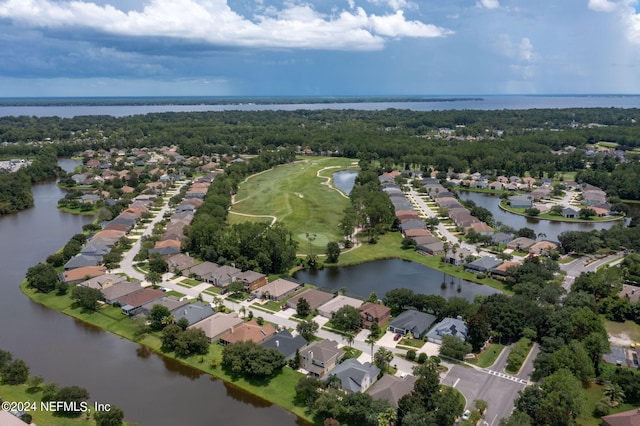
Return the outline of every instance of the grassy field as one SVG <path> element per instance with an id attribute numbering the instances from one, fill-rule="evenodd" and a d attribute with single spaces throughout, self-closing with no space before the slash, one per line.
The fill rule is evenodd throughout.
<path id="1" fill-rule="evenodd" d="M 163 353 L 163 355 L 175 359 L 184 364 L 223 380 L 288 410 L 299 416 L 311 421 L 306 412 L 306 408 L 294 405 L 295 391 L 295 384 L 303 375 L 289 368 L 283 368 L 281 372 L 269 379 L 249 380 L 230 376 L 221 366 L 222 356 L 222 346 L 212 343 L 208 354 L 204 356 L 196 355 L 185 358 L 176 358 L 173 353 Z M 121 313 L 121 309 L 106 305 L 96 312 L 85 312 L 72 306 L 72 301 L 69 296 L 58 296 L 39 293 L 27 288 L 24 282 L 20 288 L 26 295 L 36 302 L 83 321 L 146 346 L 157 353 L 161 353 L 161 341 L 159 333 L 146 334 L 140 339 L 135 338 L 135 331 L 134 322 Z M 56 426 L 58 424 L 43 421 L 39 424 Z"/>
<path id="2" fill-rule="evenodd" d="M 611 335 L 617 335 L 626 334 L 629 338 L 635 342 L 640 342 L 640 325 L 639 325 L 632 321 L 626 321 L 623 323 L 611 321 L 605 321 L 605 327 L 607 331 Z"/>
<path id="3" fill-rule="evenodd" d="M 324 249 L 329 241 L 340 241 L 338 225 L 349 202 L 340 192 L 324 184 L 328 179 L 317 176 L 319 171 L 328 167 L 333 168 L 320 172 L 320 176 L 330 177 L 334 172 L 351 167 L 354 160 L 342 158 L 313 157 L 291 164 L 279 166 L 271 170 L 250 177 L 246 182 L 242 183 L 235 197 L 236 202 L 230 211 L 245 214 L 265 216 L 275 216 L 277 220 L 286 225 L 300 245 L 299 251 L 307 254 L 309 243 L 305 234 L 315 234 L 315 239 L 312 244 L 316 249 L 320 248 Z M 244 220 L 271 220 L 267 218 L 252 218 L 230 214 L 231 223 L 237 223 Z"/>
<path id="4" fill-rule="evenodd" d="M 491 343 L 488 348 L 478 355 L 477 359 L 471 362 L 479 367 L 484 368 L 490 367 L 496 360 L 504 348 L 506 346 L 496 343 Z"/>

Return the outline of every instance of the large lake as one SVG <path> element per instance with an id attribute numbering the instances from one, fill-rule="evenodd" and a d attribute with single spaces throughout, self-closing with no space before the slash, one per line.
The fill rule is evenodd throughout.
<path id="1" fill-rule="evenodd" d="M 468 109 L 475 110 L 527 109 L 540 108 L 592 108 L 597 107 L 640 108 L 640 95 L 594 95 L 574 96 L 516 95 L 510 96 L 482 95 L 480 100 L 468 100 L 413 102 L 365 102 L 349 103 L 335 102 L 317 103 L 273 104 L 263 105 L 250 103 L 230 105 L 203 105 L 194 100 L 194 105 L 136 105 L 54 106 L 0 106 L 0 116 L 18 116 L 22 115 L 39 117 L 52 116 L 67 118 L 82 115 L 108 115 L 119 117 L 152 113 L 173 112 L 230 111 L 228 110 L 249 111 L 279 110 L 290 111 L 302 109 L 309 110 L 330 109 L 339 110 L 343 109 L 366 110 L 405 109 L 419 111 L 460 110 Z M 450 100 L 455 97 L 442 97 Z M 434 95 L 427 98 L 436 98 Z"/>
<path id="2" fill-rule="evenodd" d="M 397 288 L 403 288 L 412 289 L 415 293 L 441 295 L 446 298 L 454 296 L 463 297 L 471 301 L 477 295 L 488 295 L 500 292 L 492 287 L 477 284 L 444 274 L 444 273 L 413 262 L 397 259 L 375 261 L 357 265 L 338 268 L 328 267 L 316 271 L 308 270 L 299 271 L 294 274 L 294 278 L 301 282 L 313 284 L 321 288 L 334 292 L 344 287 L 349 294 L 365 300 L 374 291 L 380 299 L 390 290 Z"/>
<path id="3" fill-rule="evenodd" d="M 140 426 L 211 425 L 300 425 L 307 424 L 285 410 L 253 396 L 229 384 L 151 352 L 139 345 L 34 303 L 20 292 L 18 287 L 27 269 L 45 258 L 67 242 L 72 235 L 81 231 L 82 225 L 89 222 L 91 218 L 63 213 L 56 209 L 57 200 L 65 195 L 51 180 L 34 186 L 35 207 L 17 214 L 0 217 L 0 268 L 2 275 L 0 282 L 0 349 L 10 351 L 30 365 L 32 375 L 42 375 L 47 382 L 57 382 L 62 385 L 76 385 L 86 388 L 95 402 L 115 404 L 123 409 L 127 420 Z M 78 163 L 66 160 L 61 165 L 69 171 Z"/>

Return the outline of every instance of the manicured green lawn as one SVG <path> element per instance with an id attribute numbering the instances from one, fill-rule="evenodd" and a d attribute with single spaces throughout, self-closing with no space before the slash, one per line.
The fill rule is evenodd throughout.
<path id="1" fill-rule="evenodd" d="M 172 296 L 180 298 L 185 296 L 185 294 L 177 292 L 178 291 L 171 290 L 166 293 L 166 296 Z"/>
<path id="2" fill-rule="evenodd" d="M 581 426 L 597 426 L 601 425 L 601 419 L 593 417 L 593 411 L 598 401 L 604 397 L 603 391 L 605 386 L 591 383 L 585 389 L 587 399 L 586 408 L 582 414 L 577 420 L 577 424 Z M 623 404 L 611 408 L 610 414 L 613 414 L 637 408 L 630 404 Z"/>
<path id="3" fill-rule="evenodd" d="M 180 283 L 190 287 L 196 286 L 201 284 L 202 282 L 198 280 L 186 278 L 180 281 Z"/>
<path id="4" fill-rule="evenodd" d="M 292 164 L 282 165 L 263 173 L 250 177 L 246 182 L 241 184 L 231 211 L 245 214 L 262 215 L 273 215 L 291 231 L 295 240 L 300 244 L 298 251 L 303 254 L 308 252 L 309 242 L 305 234 L 315 234 L 315 239 L 312 243 L 316 254 L 323 252 L 328 242 L 341 240 L 338 225 L 343 215 L 343 211 L 349 204 L 349 200 L 338 191 L 323 184 L 327 180 L 317 176 L 318 171 L 326 167 L 338 166 L 338 168 L 326 170 L 320 175 L 330 177 L 334 172 L 351 167 L 354 160 L 342 158 L 313 157 Z M 233 223 L 243 219 L 243 217 L 231 214 Z"/>
<path id="5" fill-rule="evenodd" d="M 421 340 L 404 338 L 397 344 L 418 349 L 422 348 L 423 345 L 424 347 L 425 342 Z"/>
<path id="6" fill-rule="evenodd" d="M 496 360 L 504 348 L 506 346 L 496 343 L 491 343 L 487 349 L 478 355 L 477 360 L 470 361 L 479 367 L 484 368 L 490 367 Z"/>
<path id="7" fill-rule="evenodd" d="M 0 397 L 3 401 L 12 402 L 23 402 L 36 403 L 36 410 L 25 410 L 31 415 L 34 422 L 39 425 L 48 426 L 54 426 L 81 425 L 90 426 L 95 425 L 95 421 L 92 419 L 87 420 L 85 414 L 75 418 L 58 417 L 53 415 L 53 412 L 42 409 L 40 405 L 42 394 L 40 390 L 33 392 L 28 389 L 27 385 L 0 385 Z"/>
<path id="8" fill-rule="evenodd" d="M 305 407 L 294 406 L 295 384 L 303 375 L 287 367 L 283 368 L 277 375 L 268 379 L 252 380 L 232 377 L 221 367 L 222 355 L 222 346 L 215 344 L 211 344 L 209 353 L 204 356 L 197 355 L 186 358 L 176 358 L 173 353 L 163 353 L 164 356 L 176 359 L 180 362 L 230 383 L 280 406 L 306 419 L 311 420 L 305 412 Z M 22 283 L 21 290 L 33 300 L 46 306 L 121 336 L 149 347 L 156 352 L 161 353 L 161 342 L 159 333 L 146 334 L 142 338 L 135 340 L 134 335 L 134 322 L 121 313 L 121 309 L 110 306 L 104 306 L 96 312 L 85 312 L 72 306 L 72 301 L 68 295 L 64 296 L 49 295 L 35 292 L 31 289 L 26 288 L 26 283 Z M 54 424 L 44 421 L 40 423 L 45 425 Z"/>

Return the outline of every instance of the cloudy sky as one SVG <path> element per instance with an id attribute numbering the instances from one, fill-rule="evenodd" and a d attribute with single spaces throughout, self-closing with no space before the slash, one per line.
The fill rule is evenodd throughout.
<path id="1" fill-rule="evenodd" d="M 273 96 L 536 94 L 640 93 L 640 5 L 634 0 L 0 0 L 0 97 L 31 96 Z"/>

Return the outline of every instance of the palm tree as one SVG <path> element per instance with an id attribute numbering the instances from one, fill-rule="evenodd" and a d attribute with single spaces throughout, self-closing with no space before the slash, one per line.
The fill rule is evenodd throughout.
<path id="1" fill-rule="evenodd" d="M 371 348 L 371 358 L 373 362 L 373 350 L 376 340 L 375 336 L 371 333 L 370 333 L 365 340 L 365 343 L 369 344 Z"/>
<path id="2" fill-rule="evenodd" d="M 606 396 L 610 399 L 610 403 L 612 406 L 616 406 L 623 402 L 625 395 L 621 387 L 617 384 L 611 384 L 606 386 L 603 392 L 605 396 Z"/>
<path id="3" fill-rule="evenodd" d="M 351 349 L 353 343 L 355 339 L 355 333 L 348 331 L 343 336 L 343 337 Z"/>
<path id="4" fill-rule="evenodd" d="M 386 410 L 378 414 L 378 426 L 394 426 L 397 421 L 397 410 L 389 406 Z"/>

